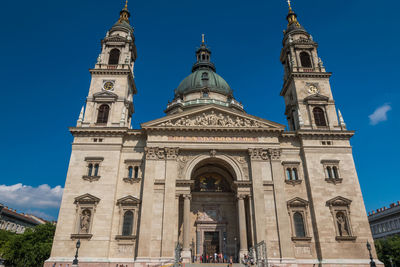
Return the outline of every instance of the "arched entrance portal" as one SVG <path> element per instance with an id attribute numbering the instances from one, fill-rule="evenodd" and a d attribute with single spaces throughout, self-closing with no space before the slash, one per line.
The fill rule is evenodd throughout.
<path id="1" fill-rule="evenodd" d="M 214 158 L 209 158 L 198 163 L 192 172 L 191 177 L 193 184 L 191 190 L 191 200 L 190 209 L 194 217 L 191 223 L 192 249 L 192 256 L 197 261 L 212 262 L 217 262 L 222 260 L 229 260 L 230 256 L 237 263 L 239 256 L 239 233 L 238 210 L 236 198 L 236 190 L 234 184 L 235 176 L 234 172 L 227 163 L 220 159 Z M 214 255 L 218 255 L 217 260 Z"/>

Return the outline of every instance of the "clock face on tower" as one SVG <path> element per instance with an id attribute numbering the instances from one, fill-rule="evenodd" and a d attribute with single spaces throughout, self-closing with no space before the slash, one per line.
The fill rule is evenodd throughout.
<path id="1" fill-rule="evenodd" d="M 103 81 L 103 89 L 107 91 L 113 91 L 114 89 L 115 81 Z"/>
<path id="2" fill-rule="evenodd" d="M 311 94 L 318 94 L 319 92 L 319 90 L 316 85 L 310 84 L 312 85 L 308 85 L 308 92 Z"/>

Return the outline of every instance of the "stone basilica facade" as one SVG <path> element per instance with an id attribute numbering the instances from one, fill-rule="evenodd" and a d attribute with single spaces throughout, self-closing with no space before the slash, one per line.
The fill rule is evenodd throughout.
<path id="1" fill-rule="evenodd" d="M 181 255 L 184 262 L 217 252 L 237 260 L 246 255 L 251 247 L 262 247 L 270 266 L 370 266 L 366 241 L 373 243 L 349 140 L 355 132 L 347 130 L 341 114 L 337 113 L 330 85 L 331 73 L 326 71 L 317 51 L 318 45 L 311 36 L 299 23 L 291 7 L 287 16 L 288 25 L 284 35 L 280 60 L 284 69 L 284 82 L 280 93 L 284 100 L 289 127 L 247 114 L 241 104 L 235 99 L 228 83 L 218 74 L 211 60 L 211 52 L 203 40 L 196 52 L 196 61 L 189 76 L 182 81 L 175 91 L 175 97 L 165 110 L 166 116 L 143 124 L 140 129 L 130 129 L 134 108 L 134 96 L 137 92 L 134 79 L 134 66 L 137 56 L 134 33 L 129 21 L 130 14 L 126 5 L 119 18 L 101 42 L 102 49 L 94 68 L 90 70 L 92 78 L 86 103 L 80 114 L 76 127 L 69 128 L 74 137 L 71 157 L 51 256 L 44 266 L 65 266 L 72 264 L 76 242 L 80 239 L 79 266 L 156 266 L 173 262 L 176 244 L 182 245 Z"/>

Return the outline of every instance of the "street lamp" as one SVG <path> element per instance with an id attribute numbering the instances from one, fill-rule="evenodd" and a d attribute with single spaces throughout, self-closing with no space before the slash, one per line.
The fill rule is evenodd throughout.
<path id="1" fill-rule="evenodd" d="M 79 238 L 76 244 L 76 250 L 75 259 L 74 259 L 72 264 L 78 266 L 78 251 L 80 247 L 80 240 Z"/>
<path id="2" fill-rule="evenodd" d="M 371 246 L 369 242 L 368 241 L 367 239 L 367 243 L 366 245 L 369 252 L 370 260 L 371 260 L 370 262 L 370 266 L 372 267 L 376 267 L 376 265 L 373 259 L 371 251 Z"/>

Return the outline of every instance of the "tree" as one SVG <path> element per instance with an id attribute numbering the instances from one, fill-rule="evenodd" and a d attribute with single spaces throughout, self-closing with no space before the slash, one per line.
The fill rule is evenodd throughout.
<path id="1" fill-rule="evenodd" d="M 390 260 L 391 258 L 394 267 L 395 266 L 400 266 L 400 236 L 395 236 L 384 239 L 380 239 L 375 241 L 375 245 L 377 252 L 379 260 L 383 262 L 386 266 L 390 267 L 392 266 Z"/>
<path id="2" fill-rule="evenodd" d="M 43 266 L 45 260 L 49 258 L 55 230 L 55 226 L 51 224 L 46 224 L 42 225 L 39 225 L 33 228 L 27 228 L 23 234 L 17 235 L 10 235 L 8 240 L 0 247 L 0 252 L 2 257 L 5 261 L 6 265 L 11 265 L 17 267 L 32 267 Z"/>

